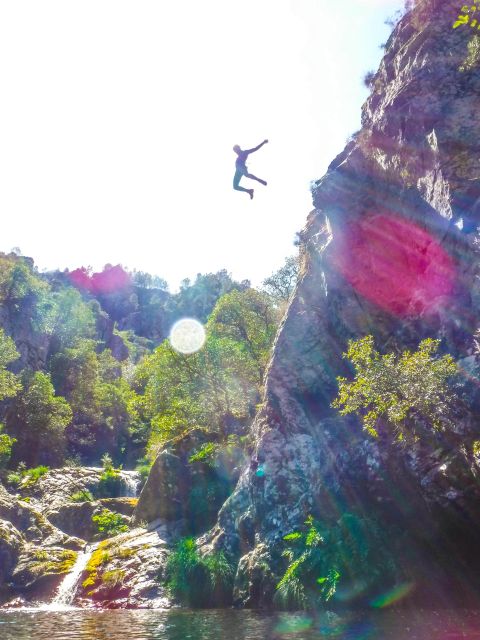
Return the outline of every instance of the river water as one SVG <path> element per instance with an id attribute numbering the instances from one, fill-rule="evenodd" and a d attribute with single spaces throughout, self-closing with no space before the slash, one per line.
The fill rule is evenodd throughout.
<path id="1" fill-rule="evenodd" d="M 400 640 L 456 640 L 462 638 L 480 639 L 480 611 L 387 611 L 336 615 L 329 612 L 314 620 L 303 614 L 285 614 L 267 615 L 263 613 L 229 610 L 190 611 L 177 609 L 169 610 L 132 610 L 100 611 L 73 609 L 65 611 L 42 611 L 34 610 L 0 611 L 0 640 L 224 640 L 312 640 L 318 638 L 350 640 L 389 639 Z"/>

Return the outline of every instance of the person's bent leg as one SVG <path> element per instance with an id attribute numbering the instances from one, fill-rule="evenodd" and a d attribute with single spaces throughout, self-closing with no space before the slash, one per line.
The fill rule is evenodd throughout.
<path id="1" fill-rule="evenodd" d="M 252 190 L 241 187 L 239 184 L 241 177 L 244 175 L 243 172 L 237 171 L 235 174 L 233 181 L 233 189 L 236 190 L 246 192 L 250 194 Z M 249 196 L 252 197 L 252 195 Z"/>
<path id="2" fill-rule="evenodd" d="M 248 173 L 244 175 L 246 177 L 257 181 L 265 186 L 267 185 L 267 182 L 253 175 L 253 174 Z"/>

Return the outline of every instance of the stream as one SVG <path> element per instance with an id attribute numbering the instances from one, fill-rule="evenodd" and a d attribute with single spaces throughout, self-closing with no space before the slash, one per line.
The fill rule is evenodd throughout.
<path id="1" fill-rule="evenodd" d="M 72 609 L 67 611 L 23 610 L 0 611 L 0 639 L 5 640 L 224 640 L 279 640 L 283 639 L 310 640 L 321 638 L 349 640 L 389 639 L 396 640 L 456 640 L 461 638 L 480 639 L 480 611 L 441 611 L 419 610 L 381 611 L 370 614 L 359 612 L 339 615 L 327 612 L 315 620 L 303 614 L 268 614 L 251 611 L 223 610 L 120 610 L 112 611 Z"/>

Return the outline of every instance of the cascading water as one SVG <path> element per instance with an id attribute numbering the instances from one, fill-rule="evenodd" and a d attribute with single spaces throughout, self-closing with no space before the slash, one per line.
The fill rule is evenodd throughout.
<path id="1" fill-rule="evenodd" d="M 58 588 L 55 596 L 49 606 L 50 609 L 65 608 L 72 606 L 83 573 L 93 552 L 94 548 L 88 549 L 88 546 L 84 552 L 79 552 L 75 563 L 70 573 L 66 575 L 64 579 Z"/>
<path id="2" fill-rule="evenodd" d="M 140 483 L 140 476 L 138 472 L 130 471 L 125 471 L 121 473 L 126 485 L 127 497 L 137 497 L 138 488 Z"/>

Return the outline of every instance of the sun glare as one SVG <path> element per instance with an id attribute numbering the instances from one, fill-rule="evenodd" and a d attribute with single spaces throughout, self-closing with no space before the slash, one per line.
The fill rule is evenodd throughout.
<path id="1" fill-rule="evenodd" d="M 204 326 L 198 321 L 192 318 L 183 318 L 175 323 L 171 330 L 169 338 L 172 347 L 177 351 L 184 354 L 189 354 L 194 353 L 200 350 L 205 342 L 206 336 Z"/>

